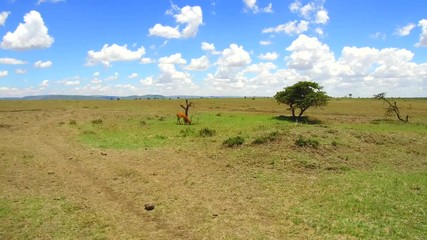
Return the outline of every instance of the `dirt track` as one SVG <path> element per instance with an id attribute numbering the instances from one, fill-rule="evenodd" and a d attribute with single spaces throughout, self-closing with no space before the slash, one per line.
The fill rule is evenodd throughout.
<path id="1" fill-rule="evenodd" d="M 93 112 L 87 109 L 77 110 L 51 110 L 38 110 L 1 112 L 0 124 L 1 158 L 3 167 L 0 171 L 2 196 L 6 199 L 19 202 L 23 199 L 40 199 L 44 202 L 41 216 L 47 220 L 41 223 L 43 227 L 29 228 L 29 236 L 48 239 L 55 235 L 56 229 L 70 221 L 83 221 L 78 223 L 81 233 L 73 233 L 82 238 L 91 238 L 97 230 L 101 232 L 103 237 L 114 239 L 120 238 L 191 239 L 205 237 L 207 232 L 218 237 L 232 233 L 238 222 L 238 218 L 252 219 L 255 224 L 262 217 L 251 210 L 243 213 L 240 209 L 250 209 L 252 203 L 244 201 L 265 191 L 249 183 L 245 177 L 234 174 L 228 185 L 224 185 L 224 179 L 231 178 L 226 169 L 216 164 L 215 155 L 211 154 L 212 161 L 204 161 L 197 151 L 181 149 L 136 150 L 132 151 L 90 149 L 81 145 L 77 140 L 78 129 L 69 125 L 69 119 L 84 121 L 93 118 Z M 16 228 L 11 221 L 6 226 L 2 234 L 4 238 L 14 238 L 12 231 L 8 236 L 8 230 Z M 144 209 L 144 203 L 156 203 L 156 208 L 149 212 Z M 248 189 L 248 196 L 235 195 L 235 189 Z M 60 213 L 55 221 L 51 221 L 52 209 L 58 209 Z M 27 222 L 22 225 L 27 228 L 32 222 Z M 72 206 L 70 211 L 67 206 Z"/>

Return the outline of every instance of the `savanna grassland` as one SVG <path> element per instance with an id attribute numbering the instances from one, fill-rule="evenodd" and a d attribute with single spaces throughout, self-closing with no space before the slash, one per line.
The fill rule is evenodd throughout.
<path id="1" fill-rule="evenodd" d="M 427 239 L 427 99 L 397 99 L 401 112 L 409 115 L 409 124 L 396 121 L 394 116 L 384 119 L 385 107 L 381 101 L 370 99 L 333 99 L 325 109 L 309 109 L 306 114 L 310 117 L 306 122 L 295 123 L 282 116 L 287 115 L 286 106 L 276 104 L 272 98 L 243 99 L 193 99 L 194 107 L 190 109 L 193 125 L 177 125 L 175 116 L 184 100 L 53 101 L 0 101 L 0 239 Z M 148 203 L 154 204 L 154 210 L 148 211 L 143 208 Z"/>

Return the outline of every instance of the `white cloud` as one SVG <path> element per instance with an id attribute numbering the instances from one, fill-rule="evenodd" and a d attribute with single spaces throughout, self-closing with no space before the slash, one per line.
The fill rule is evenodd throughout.
<path id="1" fill-rule="evenodd" d="M 137 73 L 133 73 L 129 75 L 128 78 L 130 79 L 134 79 L 138 77 L 138 74 Z"/>
<path id="2" fill-rule="evenodd" d="M 243 0 L 244 4 L 245 4 L 247 9 L 251 10 L 252 12 L 256 14 L 257 13 L 272 13 L 273 11 L 272 7 L 272 3 L 269 3 L 266 7 L 262 8 L 261 8 L 256 4 L 256 0 Z"/>
<path id="3" fill-rule="evenodd" d="M 243 46 L 239 46 L 235 44 L 230 44 L 229 48 L 223 50 L 222 53 L 221 57 L 218 59 L 217 63 L 219 66 L 228 67 L 241 67 L 243 66 L 251 63 L 251 59 L 249 53 L 243 49 Z"/>
<path id="4" fill-rule="evenodd" d="M 210 64 L 209 58 L 205 55 L 202 56 L 202 57 L 195 59 L 191 59 L 191 63 L 187 66 L 186 65 L 185 69 L 190 70 L 207 70 L 205 69 L 209 68 Z"/>
<path id="5" fill-rule="evenodd" d="M 295 34 L 300 34 L 306 32 L 308 29 L 309 22 L 304 20 L 303 20 L 298 23 L 295 19 L 295 21 L 291 21 L 285 24 L 282 24 L 275 27 L 267 28 L 262 30 L 262 33 L 278 33 L 283 32 L 290 35 Z"/>
<path id="6" fill-rule="evenodd" d="M 100 72 L 94 72 L 93 74 L 93 78 L 94 77 L 96 78 L 100 76 Z"/>
<path id="7" fill-rule="evenodd" d="M 34 63 L 34 67 L 39 68 L 48 68 L 52 66 L 52 62 L 50 61 L 43 62 L 39 60 L 40 61 L 38 61 Z"/>
<path id="8" fill-rule="evenodd" d="M 182 54 L 181 53 L 177 53 L 172 55 L 171 55 L 167 57 L 163 57 L 158 60 L 160 64 L 186 64 L 186 60 L 182 58 Z"/>
<path id="9" fill-rule="evenodd" d="M 15 69 L 15 73 L 18 74 L 25 74 L 26 72 L 26 70 L 24 69 Z"/>
<path id="10" fill-rule="evenodd" d="M 135 51 L 129 50 L 126 44 L 122 46 L 115 44 L 111 45 L 105 44 L 101 50 L 97 52 L 92 50 L 88 51 L 88 54 L 86 62 L 86 66 L 92 66 L 96 65 L 100 63 L 105 66 L 110 67 L 112 62 L 123 61 L 132 61 L 140 59 L 145 53 L 144 47 L 141 47 Z"/>
<path id="11" fill-rule="evenodd" d="M 8 71 L 4 70 L 5 71 L 0 71 L 0 78 L 2 78 L 8 76 Z"/>
<path id="12" fill-rule="evenodd" d="M 395 32 L 395 35 L 402 36 L 408 36 L 412 30 L 416 27 L 416 25 L 412 23 L 410 23 L 405 26 L 400 28 L 397 28 Z"/>
<path id="13" fill-rule="evenodd" d="M 422 32 L 420 36 L 419 42 L 415 45 L 418 47 L 427 47 L 427 19 L 422 19 L 421 21 L 420 19 L 418 26 L 420 26 L 422 28 Z"/>
<path id="14" fill-rule="evenodd" d="M 44 88 L 49 86 L 49 80 L 43 80 L 41 84 L 40 83 L 40 87 L 44 87 Z"/>
<path id="15" fill-rule="evenodd" d="M 65 2 L 65 0 L 38 0 L 37 5 L 39 5 L 43 3 L 54 3 Z"/>
<path id="16" fill-rule="evenodd" d="M 201 50 L 202 49 L 204 51 L 208 52 L 213 55 L 217 55 L 221 53 L 221 52 L 216 50 L 215 47 L 216 46 L 212 43 L 202 42 Z"/>
<path id="17" fill-rule="evenodd" d="M 273 61 L 277 59 L 279 55 L 275 52 L 268 52 L 264 54 L 261 54 L 257 57 L 260 58 L 262 60 Z"/>
<path id="18" fill-rule="evenodd" d="M 140 63 L 143 64 L 149 64 L 155 62 L 153 59 L 149 58 L 141 58 L 141 59 Z"/>
<path id="19" fill-rule="evenodd" d="M 378 40 L 385 40 L 386 38 L 386 34 L 385 34 L 381 32 L 377 32 L 375 33 L 370 35 L 370 38 Z"/>
<path id="20" fill-rule="evenodd" d="M 179 31 L 178 26 L 174 28 L 169 26 L 164 26 L 161 24 L 155 24 L 154 27 L 149 29 L 149 35 L 152 36 L 157 36 L 170 39 L 173 38 L 179 38 L 181 37 L 181 33 Z"/>
<path id="21" fill-rule="evenodd" d="M 105 77 L 105 81 L 115 81 L 119 79 L 119 74 L 120 73 L 116 72 L 114 74 L 106 78 Z"/>
<path id="22" fill-rule="evenodd" d="M 285 50 L 292 51 L 291 55 L 289 56 L 288 67 L 293 68 L 299 70 L 310 69 L 316 66 L 327 64 L 329 62 L 334 62 L 334 58 L 333 54 L 329 48 L 326 44 L 322 44 L 316 37 L 309 37 L 303 34 L 291 43 L 291 45 Z"/>
<path id="23" fill-rule="evenodd" d="M 20 60 L 12 58 L 0 58 L 0 64 L 6 64 L 15 65 L 19 65 L 26 64 L 27 62 Z"/>
<path id="24" fill-rule="evenodd" d="M 20 50 L 27 50 L 32 49 L 47 48 L 51 46 L 54 41 L 52 37 L 48 35 L 48 29 L 45 25 L 43 20 L 39 12 L 35 11 L 31 11 L 24 16 L 24 23 L 19 24 L 14 33 L 9 32 L 3 37 L 3 41 L 1 43 L 1 47 L 5 49 Z"/>
<path id="25" fill-rule="evenodd" d="M 149 36 L 157 36 L 170 39 L 173 38 L 188 38 L 196 36 L 199 27 L 203 22 L 203 15 L 202 10 L 200 6 L 186 6 L 180 9 L 176 5 L 172 5 L 173 8 L 166 13 L 167 15 L 171 15 L 175 12 L 180 12 L 174 15 L 175 21 L 179 24 L 185 24 L 184 29 L 180 30 L 180 25 L 175 27 L 165 26 L 158 23 L 154 25 L 154 27 L 149 29 Z"/>
<path id="26" fill-rule="evenodd" d="M 265 45 L 270 45 L 273 43 L 271 41 L 267 40 L 262 40 L 258 43 L 260 43 L 260 45 L 267 46 Z"/>
<path id="27" fill-rule="evenodd" d="M 150 86 L 154 84 L 154 78 L 151 76 L 147 77 L 145 79 L 141 79 L 140 82 L 142 84 L 146 86 Z"/>
<path id="28" fill-rule="evenodd" d="M 410 51 L 405 49 L 389 48 L 380 49 L 364 47 L 360 48 L 356 47 L 344 47 L 340 57 L 336 59 L 329 46 L 321 42 L 316 37 L 309 37 L 305 35 L 301 35 L 286 49 L 292 53 L 286 59 L 289 70 L 294 70 L 298 75 L 298 79 L 306 79 L 317 82 L 325 87 L 325 89 L 331 96 L 339 96 L 344 92 L 350 92 L 355 96 L 360 96 L 369 97 L 379 92 L 387 92 L 391 95 L 402 96 L 402 92 L 407 92 L 409 96 L 421 96 L 427 81 L 427 64 L 416 64 L 413 60 L 414 54 Z"/>
<path id="29" fill-rule="evenodd" d="M 6 21 L 6 20 L 10 14 L 10 12 L 6 11 L 4 11 L 0 13 L 0 26 L 4 26 Z"/>
<path id="30" fill-rule="evenodd" d="M 296 0 L 289 5 L 290 12 L 295 13 L 303 19 L 298 25 L 296 21 L 291 21 L 285 24 L 280 25 L 275 28 L 268 28 L 269 32 L 284 32 L 288 34 L 300 34 L 305 32 L 309 30 L 309 26 L 315 25 L 313 31 L 320 36 L 324 35 L 323 29 L 318 26 L 328 24 L 329 18 L 328 12 L 323 5 L 325 1 L 316 1 L 314 0 L 304 5 L 302 4 L 301 0 Z"/>
<path id="31" fill-rule="evenodd" d="M 315 23 L 322 24 L 326 24 L 328 22 L 329 18 L 328 13 L 325 9 L 322 9 L 318 11 L 316 15 Z"/>
<path id="32" fill-rule="evenodd" d="M 80 85 L 80 80 L 67 80 L 69 81 L 65 81 L 64 84 L 68 86 L 75 86 Z"/>

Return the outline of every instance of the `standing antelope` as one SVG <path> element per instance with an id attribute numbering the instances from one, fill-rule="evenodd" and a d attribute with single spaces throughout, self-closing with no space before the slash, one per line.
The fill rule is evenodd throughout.
<path id="1" fill-rule="evenodd" d="M 181 118 L 184 119 L 184 124 L 191 124 L 191 119 L 187 118 L 189 117 L 183 113 L 179 112 L 181 113 L 179 113 L 175 116 L 177 116 L 177 124 L 182 124 L 181 122 Z"/>

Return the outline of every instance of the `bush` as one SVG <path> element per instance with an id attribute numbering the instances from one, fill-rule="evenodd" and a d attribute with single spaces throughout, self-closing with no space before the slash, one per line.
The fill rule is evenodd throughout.
<path id="1" fill-rule="evenodd" d="M 227 147 L 232 147 L 239 146 L 243 144 L 245 140 L 240 136 L 236 136 L 238 137 L 233 137 L 229 138 L 223 142 L 223 145 Z"/>
<path id="2" fill-rule="evenodd" d="M 102 119 L 98 118 L 99 119 L 95 119 L 91 121 L 93 124 L 100 124 L 104 121 Z"/>
<path id="3" fill-rule="evenodd" d="M 72 125 L 76 125 L 77 124 L 76 120 L 69 120 L 69 124 Z"/>
<path id="4" fill-rule="evenodd" d="M 252 144 L 263 144 L 269 142 L 275 141 L 277 138 L 279 134 L 276 130 L 275 132 L 272 132 L 267 135 L 256 138 L 253 142 L 252 140 Z"/>
<path id="5" fill-rule="evenodd" d="M 299 138 L 295 141 L 295 145 L 299 146 L 300 147 L 311 147 L 316 148 L 320 145 L 318 141 L 319 140 L 311 139 L 305 139 L 301 136 L 299 136 Z"/>
<path id="6" fill-rule="evenodd" d="M 199 136 L 204 137 L 210 137 L 215 135 L 216 133 L 216 131 L 208 128 L 204 128 L 199 131 Z"/>
<path id="7" fill-rule="evenodd" d="M 185 137 L 192 135 L 194 135 L 192 134 L 196 131 L 192 128 L 184 128 L 186 129 L 182 129 L 180 132 L 180 136 Z"/>

